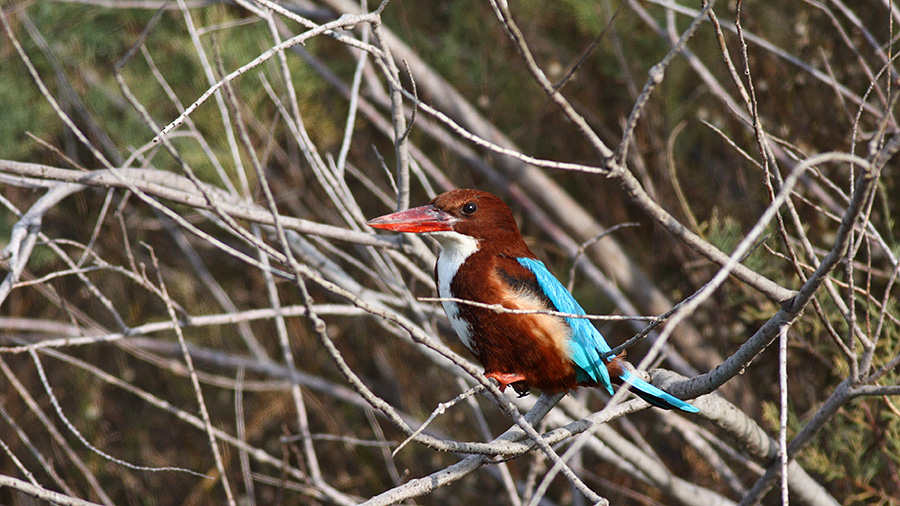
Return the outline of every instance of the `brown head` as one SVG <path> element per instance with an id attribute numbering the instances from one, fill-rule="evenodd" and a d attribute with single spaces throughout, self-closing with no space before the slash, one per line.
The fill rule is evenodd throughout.
<path id="1" fill-rule="evenodd" d="M 500 253 L 513 256 L 532 256 L 523 240 L 511 211 L 501 199 L 487 192 L 473 189 L 456 189 L 441 194 L 426 205 L 376 218 L 367 223 L 372 227 L 401 232 L 424 233 L 433 235 L 443 244 L 459 234 L 475 239 L 480 245 L 481 249 L 491 248 Z"/>

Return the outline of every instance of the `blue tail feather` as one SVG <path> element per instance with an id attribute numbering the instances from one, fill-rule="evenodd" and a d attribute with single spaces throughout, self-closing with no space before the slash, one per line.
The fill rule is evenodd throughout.
<path id="1" fill-rule="evenodd" d="M 695 413 L 699 411 L 699 409 L 688 403 L 679 399 L 639 378 L 625 370 L 620 374 L 619 378 L 623 381 L 631 385 L 631 391 L 652 405 L 664 409 L 679 409 L 686 412 Z"/>

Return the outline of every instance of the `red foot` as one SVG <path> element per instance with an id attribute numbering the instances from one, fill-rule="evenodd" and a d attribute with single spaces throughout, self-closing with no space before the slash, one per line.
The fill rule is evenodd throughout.
<path id="1" fill-rule="evenodd" d="M 527 378 L 523 374 L 513 373 L 487 372 L 486 371 L 485 376 L 496 380 L 499 384 L 500 391 L 503 392 L 507 386 L 514 383 L 525 382 Z"/>

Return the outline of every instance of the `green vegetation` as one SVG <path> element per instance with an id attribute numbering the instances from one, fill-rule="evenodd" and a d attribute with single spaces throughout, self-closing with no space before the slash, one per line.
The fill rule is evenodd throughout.
<path id="1" fill-rule="evenodd" d="M 255 504 L 353 504 L 453 466 L 462 456 L 414 441 L 390 455 L 409 436 L 364 399 L 345 375 L 350 370 L 415 430 L 440 406 L 474 384 L 473 378 L 409 335 L 438 338 L 468 360 L 437 305 L 415 301 L 433 295 L 431 259 L 421 249 L 374 247 L 363 222 L 394 207 L 397 164 L 385 70 L 369 55 L 345 169 L 336 169 L 350 105 L 343 86 L 352 83 L 360 51 L 324 34 L 284 53 L 307 143 L 302 140 L 278 58 L 268 60 L 230 82 L 234 95 L 208 99 L 169 137 L 175 153 L 150 140 L 218 80 L 275 46 L 269 24 L 250 10 L 228 2 L 191 2 L 189 12 L 210 68 L 205 68 L 177 3 L 124 9 L 86 3 L 43 1 L 0 5 L 11 30 L 63 111 L 116 169 L 146 169 L 126 177 L 140 188 L 96 182 L 53 205 L 39 223 L 41 234 L 17 285 L 0 300 L 0 439 L 42 487 L 94 502 L 122 504 L 225 504 L 227 499 L 170 310 L 191 353 L 212 427 L 249 444 L 218 443 L 229 484 L 241 505 L 253 489 Z M 897 395 L 900 330 L 896 259 L 900 253 L 900 179 L 895 156 L 879 175 L 874 197 L 862 205 L 868 233 L 857 225 L 845 255 L 788 332 L 788 441 L 808 425 L 844 379 L 859 373 L 858 385 L 894 388 L 844 402 L 796 457 L 814 483 L 841 504 L 900 504 L 900 399 Z M 591 268 L 576 270 L 574 292 L 590 313 L 659 315 L 701 289 L 721 268 L 661 224 L 614 176 L 541 168 L 545 183 L 529 182 L 527 165 L 464 138 L 419 107 L 412 130 L 411 203 L 418 206 L 449 185 L 489 189 L 509 202 L 532 248 L 565 283 L 578 246 L 598 237 L 596 228 L 628 223 L 580 253 Z M 752 83 L 759 119 L 782 179 L 798 160 L 833 151 L 870 157 L 870 141 L 884 126 L 885 146 L 900 128 L 894 119 L 897 82 L 886 80 L 885 62 L 897 55 L 896 28 L 882 4 L 831 6 L 744 1 L 749 77 L 745 72 L 732 2 L 715 5 L 728 53 L 742 84 Z M 729 255 L 747 235 L 771 201 L 756 134 L 745 119 L 747 106 L 731 76 L 708 18 L 665 72 L 636 125 L 625 164 L 652 200 L 706 243 Z M 410 47 L 422 63 L 395 58 L 403 88 L 432 106 L 456 90 L 497 132 L 489 137 L 451 104 L 436 107 L 467 130 L 531 157 L 609 170 L 609 162 L 535 81 L 488 2 L 394 2 L 383 11 L 383 26 Z M 649 3 L 522 0 L 510 7 L 536 62 L 604 144 L 614 151 L 651 67 L 661 61 L 694 18 Z M 601 433 L 571 465 L 586 485 L 616 505 L 685 503 L 670 483 L 696 484 L 702 492 L 737 502 L 772 462 L 759 461 L 714 419 L 682 418 L 679 424 L 653 410 L 608 423 L 668 479 L 660 484 L 647 469 L 618 464 L 597 448 L 615 447 Z M 836 242 L 860 165 L 821 163 L 799 180 L 789 208 L 783 207 L 741 265 L 790 291 L 801 288 Z M 107 168 L 65 125 L 41 93 L 5 31 L 0 36 L 0 177 L 19 175 L 8 162 L 25 162 L 81 172 Z M 669 343 L 682 360 L 661 360 L 665 370 L 686 364 L 703 374 L 728 358 L 784 306 L 754 285 L 733 276 L 678 327 Z M 551 467 L 537 450 L 516 458 L 495 457 L 490 464 L 415 499 L 417 504 L 524 504 Z M 774 439 L 779 430 L 777 343 L 764 350 L 716 392 Z M 449 408 L 428 425 L 424 433 L 452 441 L 490 441 L 512 424 L 489 399 L 477 396 Z M 20 215 L 36 203 L 55 178 L 31 173 L 27 181 L 0 178 L 0 247 L 9 244 Z M 266 188 L 282 217 L 302 218 L 292 254 L 312 271 L 297 284 L 267 207 Z M 39 375 L 38 356 L 60 408 L 86 440 L 109 455 L 138 466 L 184 468 L 210 477 L 132 469 L 90 451 L 64 426 Z M 584 389 L 555 410 L 544 431 L 602 409 L 608 398 Z M 335 1 L 289 4 L 318 24 L 338 19 Z M 545 493 L 551 504 L 580 504 L 581 498 L 565 478 L 556 478 Z M 632 322 L 597 322 L 614 347 L 637 333 Z M 569 222 L 564 202 L 546 202 L 552 185 L 595 222 Z M 113 69 L 122 62 L 121 80 L 157 126 L 150 126 L 119 86 Z M 275 15 L 281 40 L 305 31 L 297 22 Z M 27 481 L 27 475 L 11 458 L 0 458 L 0 474 Z M 307 316 L 307 290 L 327 330 L 321 335 Z M 20 347 L 59 338 L 86 339 L 31 352 Z M 23 492 L 2 488 L 0 504 L 29 504 Z M 406 319 L 362 313 L 360 301 Z M 369 23 L 338 30 L 361 41 Z M 636 365 L 650 347 L 645 340 L 628 353 Z M 184 166 L 210 187 L 201 192 L 186 176 Z M 282 327 L 271 299 L 275 295 L 287 314 Z M 778 482 L 761 504 L 779 504 Z M 438 87 L 421 65 L 445 79 L 449 88 Z M 794 484 L 792 504 L 810 503 Z M 39 406 L 56 430 L 46 428 L 32 405 Z M 5 279 L 11 262 L 3 257 L 0 272 Z M 264 276 L 263 256 L 276 272 Z M 332 228 L 307 234 L 310 224 Z M 123 60 L 144 34 L 143 46 Z"/>

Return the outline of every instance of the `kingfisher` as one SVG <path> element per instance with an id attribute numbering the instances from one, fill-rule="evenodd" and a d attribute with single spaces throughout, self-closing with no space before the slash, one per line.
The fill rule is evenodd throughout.
<path id="1" fill-rule="evenodd" d="M 697 408 L 638 378 L 627 367 L 623 355 L 610 356 L 612 350 L 602 335 L 588 319 L 560 315 L 585 315 L 585 311 L 566 288 L 528 248 L 509 207 L 499 198 L 487 192 L 473 189 L 456 189 L 441 194 L 426 205 L 368 220 L 370 226 L 391 231 L 426 234 L 436 239 L 441 249 L 433 272 L 442 305 L 452 327 L 464 345 L 485 368 L 484 375 L 497 381 L 502 392 L 510 385 L 522 397 L 533 387 L 546 392 L 570 391 L 580 386 L 602 387 L 612 395 L 612 379 L 631 385 L 631 391 L 652 405 L 665 409 L 679 409 L 686 412 L 698 412 Z M 500 306 L 517 312 L 496 311 Z"/>

